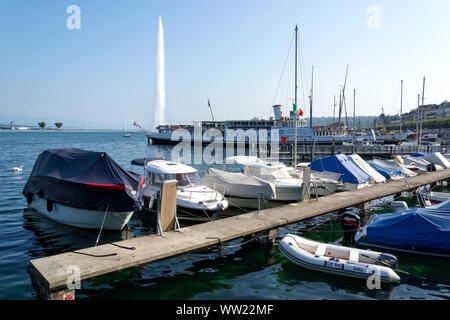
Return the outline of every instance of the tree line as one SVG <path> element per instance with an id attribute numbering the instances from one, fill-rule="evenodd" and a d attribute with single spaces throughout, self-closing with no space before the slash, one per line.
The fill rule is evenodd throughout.
<path id="1" fill-rule="evenodd" d="M 450 128 L 450 118 L 439 118 L 441 119 L 436 119 L 424 120 L 422 123 L 422 128 L 425 129 L 433 129 Z M 399 124 L 392 124 L 390 125 L 378 125 L 374 128 L 376 129 L 380 129 L 384 128 L 387 130 L 397 130 L 401 127 L 400 126 Z M 406 122 L 402 124 L 402 129 L 408 129 L 415 130 L 417 122 L 415 121 L 409 121 L 411 122 Z M 363 129 L 369 130 L 374 127 L 364 127 Z"/>
<path id="2" fill-rule="evenodd" d="M 38 123 L 38 124 L 41 129 L 45 129 L 46 125 L 47 125 L 46 122 L 42 121 Z M 63 125 L 63 123 L 61 122 L 56 122 L 53 124 L 57 127 L 56 128 L 60 129 Z"/>

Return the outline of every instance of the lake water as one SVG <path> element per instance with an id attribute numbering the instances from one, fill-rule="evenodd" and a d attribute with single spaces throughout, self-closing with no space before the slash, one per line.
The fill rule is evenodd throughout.
<path id="1" fill-rule="evenodd" d="M 215 246 L 148 265 L 82 282 L 82 288 L 76 292 L 76 299 L 300 299 L 450 299 L 450 260 L 420 257 L 403 254 L 396 254 L 399 260 L 399 268 L 415 275 L 414 277 L 402 275 L 401 283 L 394 285 L 382 285 L 381 290 L 369 290 L 363 281 L 310 271 L 296 266 L 281 255 L 276 246 L 270 247 L 254 242 L 240 246 L 241 239 L 226 244 L 234 247 L 222 249 Z M 0 299 L 36 299 L 27 270 L 29 260 L 92 246 L 97 238 L 97 232 L 78 229 L 61 225 L 32 210 L 27 209 L 26 201 L 21 192 L 37 157 L 44 150 L 53 148 L 74 147 L 86 150 L 106 152 L 118 163 L 128 170 L 132 159 L 146 157 L 170 157 L 172 147 L 147 145 L 146 137 L 141 133 L 132 133 L 132 138 L 124 138 L 122 132 L 28 131 L 23 132 L 0 131 Z M 325 223 L 313 232 L 301 232 L 301 228 L 314 225 L 330 219 L 328 214 L 280 229 L 281 235 L 291 232 L 295 232 L 309 238 L 325 242 L 343 243 L 341 229 L 337 223 Z M 104 232 L 99 242 L 105 243 L 154 233 L 154 220 L 146 213 L 137 213 L 132 218 L 127 229 L 120 232 Z M 23 174 L 13 174 L 10 169 L 23 164 Z M 207 166 L 196 166 L 201 173 Z M 373 206 L 381 206 L 382 202 L 373 202 Z M 237 214 L 236 209 L 229 214 Z"/>

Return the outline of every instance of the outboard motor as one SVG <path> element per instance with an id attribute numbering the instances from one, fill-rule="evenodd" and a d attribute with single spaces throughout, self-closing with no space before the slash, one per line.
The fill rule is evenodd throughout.
<path id="1" fill-rule="evenodd" d="M 353 241 L 354 236 L 360 227 L 361 220 L 359 216 L 359 215 L 353 212 L 347 211 L 342 214 L 341 219 L 341 226 L 344 232 L 344 240 L 347 241 Z"/>
<path id="2" fill-rule="evenodd" d="M 379 257 L 379 264 L 382 265 L 389 267 L 393 269 L 396 269 L 398 265 L 398 261 L 396 257 L 396 256 L 389 254 L 385 253 L 381 253 Z"/>

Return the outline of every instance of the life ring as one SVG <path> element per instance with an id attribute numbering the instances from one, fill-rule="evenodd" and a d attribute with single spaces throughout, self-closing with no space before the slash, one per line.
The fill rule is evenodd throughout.
<path id="1" fill-rule="evenodd" d="M 26 194 L 27 204 L 31 205 L 30 204 L 32 203 L 33 199 L 33 195 L 32 193 L 28 193 Z"/>
<path id="2" fill-rule="evenodd" d="M 53 210 L 53 201 L 47 199 L 47 211 L 50 212 Z"/>

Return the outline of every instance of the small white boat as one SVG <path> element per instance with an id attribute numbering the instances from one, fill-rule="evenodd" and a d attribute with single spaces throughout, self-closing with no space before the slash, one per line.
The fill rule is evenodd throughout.
<path id="1" fill-rule="evenodd" d="M 272 200 L 277 201 L 301 201 L 303 196 L 303 183 L 302 179 L 292 177 L 288 169 L 284 164 L 278 163 L 265 162 L 265 161 L 256 157 L 236 156 L 234 157 L 230 157 L 226 159 L 225 164 L 237 164 L 243 166 L 243 174 L 252 177 L 256 177 L 275 185 L 275 189 L 276 197 Z"/>
<path id="2" fill-rule="evenodd" d="M 209 168 L 205 175 L 202 178 L 203 183 L 208 187 L 221 193 L 226 196 L 230 206 L 257 209 L 261 207 L 261 203 L 266 203 L 276 197 L 275 185 L 256 177 L 250 177 L 238 172 L 229 172 L 211 168 Z"/>
<path id="3" fill-rule="evenodd" d="M 397 268 L 397 260 L 395 256 L 388 254 L 372 251 L 334 245 L 317 242 L 294 235 L 289 234 L 279 242 L 278 247 L 283 255 L 292 262 L 307 269 L 338 275 L 356 278 L 366 279 L 375 274 L 379 276 L 380 281 L 385 282 L 397 282 L 401 279 L 392 268 Z"/>
<path id="4" fill-rule="evenodd" d="M 146 163 L 145 170 L 145 185 L 143 191 L 143 196 L 148 199 L 154 199 L 161 186 L 162 182 L 169 180 L 178 180 L 178 187 L 176 203 L 178 208 L 177 215 L 180 219 L 198 220 L 209 219 L 215 212 L 224 210 L 228 208 L 228 202 L 222 194 L 204 185 L 200 178 L 196 169 L 186 165 L 172 161 L 162 160 L 154 160 Z"/>

